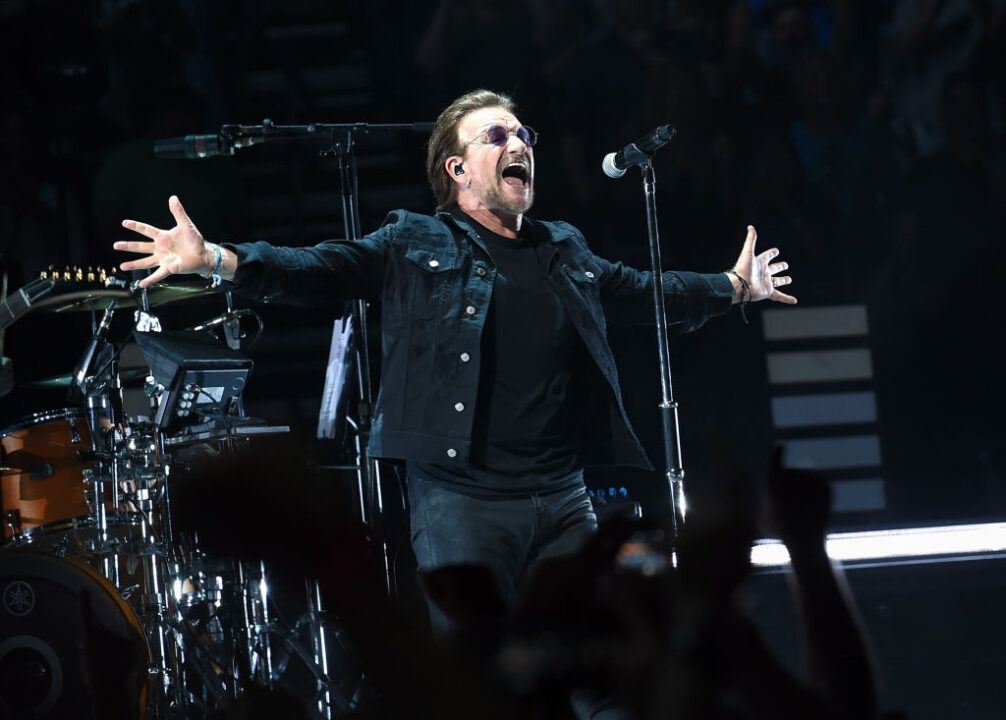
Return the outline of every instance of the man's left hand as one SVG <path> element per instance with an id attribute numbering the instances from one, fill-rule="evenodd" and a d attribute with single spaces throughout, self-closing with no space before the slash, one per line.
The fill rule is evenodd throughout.
<path id="1" fill-rule="evenodd" d="M 755 256 L 755 249 L 757 234 L 754 226 L 748 226 L 748 232 L 741 252 L 733 269 L 747 284 L 747 288 L 737 288 L 739 294 L 738 301 L 755 302 L 766 299 L 789 304 L 797 304 L 797 298 L 782 292 L 777 288 L 790 284 L 792 277 L 778 274 L 789 269 L 788 262 L 772 262 L 781 252 L 776 248 L 771 248 Z M 736 278 L 731 278 L 736 288 Z M 751 294 L 745 298 L 745 290 Z"/>

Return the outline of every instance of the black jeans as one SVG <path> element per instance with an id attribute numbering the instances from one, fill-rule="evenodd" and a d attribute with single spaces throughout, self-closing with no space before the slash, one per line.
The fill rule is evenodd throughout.
<path id="1" fill-rule="evenodd" d="M 420 571 L 454 564 L 470 563 L 488 566 L 495 578 L 503 601 L 508 605 L 515 599 L 535 564 L 547 559 L 573 553 L 597 530 L 597 519 L 580 473 L 578 484 L 572 488 L 523 496 L 488 495 L 474 496 L 440 483 L 428 481 L 413 475 L 408 478 L 412 544 Z M 571 706 L 577 718 L 585 720 L 636 720 L 620 701 L 599 695 L 589 688 L 574 688 L 570 695 Z M 451 630 L 450 620 L 430 603 L 431 624 L 436 635 L 443 636 Z"/>
<path id="2" fill-rule="evenodd" d="M 496 580 L 502 600 L 509 605 L 521 590 L 530 570 L 542 560 L 575 552 L 597 528 L 597 520 L 581 476 L 573 488 L 522 496 L 492 495 L 477 496 L 454 489 L 447 485 L 412 476 L 408 480 L 412 545 L 420 571 L 456 564 L 478 564 L 488 567 Z M 450 627 L 436 609 L 430 608 L 434 632 L 440 634 Z"/>

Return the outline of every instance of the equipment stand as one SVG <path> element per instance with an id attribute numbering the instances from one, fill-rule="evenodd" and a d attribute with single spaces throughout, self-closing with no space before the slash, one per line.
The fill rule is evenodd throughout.
<path id="1" fill-rule="evenodd" d="M 685 520 L 684 470 L 682 466 L 678 410 L 678 405 L 673 398 L 672 382 L 665 307 L 663 299 L 664 279 L 662 274 L 658 223 L 656 211 L 655 178 L 651 156 L 643 155 L 640 165 L 645 199 L 651 264 L 654 282 L 652 282 L 661 386 L 661 401 L 659 406 L 661 414 L 665 460 L 665 469 L 671 512 L 673 539 L 676 543 L 678 533 Z"/>

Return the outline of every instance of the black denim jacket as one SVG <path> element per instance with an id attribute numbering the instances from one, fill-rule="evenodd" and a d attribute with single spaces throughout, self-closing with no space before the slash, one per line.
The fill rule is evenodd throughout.
<path id="1" fill-rule="evenodd" d="M 308 307 L 335 306 L 355 297 L 380 302 L 383 354 L 380 386 L 368 452 L 374 457 L 399 458 L 447 465 L 468 463 L 475 403 L 479 382 L 481 337 L 497 271 L 475 229 L 446 212 L 432 217 L 399 210 L 391 212 L 382 227 L 354 243 L 332 240 L 307 248 L 283 248 L 260 242 L 232 246 L 240 260 L 233 286 L 237 293 L 264 301 Z M 591 252 L 579 230 L 565 223 L 523 220 L 541 241 L 537 246 L 551 283 L 594 361 L 581 392 L 575 397 L 581 458 L 585 465 L 612 464 L 651 467 L 625 415 L 613 353 L 606 339 L 606 319 L 618 316 L 630 322 L 653 323 L 651 274 L 604 260 Z M 732 302 L 732 286 L 726 275 L 667 271 L 663 276 L 668 322 L 681 323 L 685 332 L 699 328 L 708 318 L 728 312 Z"/>

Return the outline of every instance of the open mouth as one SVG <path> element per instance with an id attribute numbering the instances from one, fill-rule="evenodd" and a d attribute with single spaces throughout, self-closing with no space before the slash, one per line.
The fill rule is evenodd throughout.
<path id="1" fill-rule="evenodd" d="M 519 188 L 527 187 L 529 174 L 527 166 L 521 163 L 511 163 L 503 169 L 501 175 L 503 182 L 511 186 Z"/>

